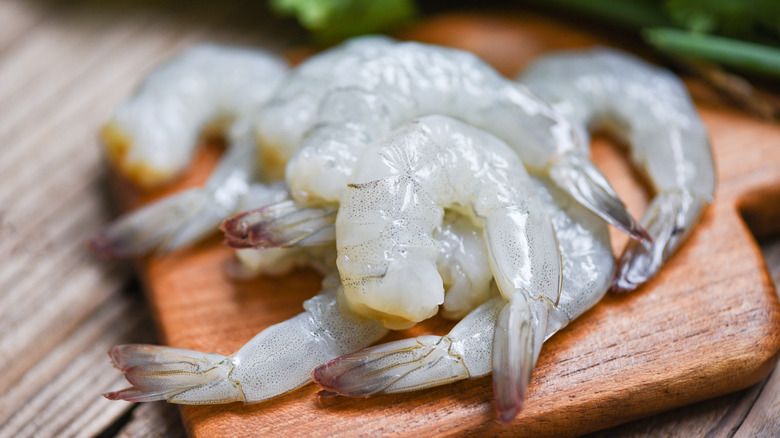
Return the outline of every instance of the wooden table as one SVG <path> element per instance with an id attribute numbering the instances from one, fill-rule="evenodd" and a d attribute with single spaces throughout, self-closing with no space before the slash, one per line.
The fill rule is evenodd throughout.
<path id="1" fill-rule="evenodd" d="M 222 6 L 210 1 L 195 1 L 185 12 L 166 1 L 117 2 L 112 6 L 98 0 L 0 0 L 0 138 L 5 152 L 0 159 L 0 291 L 0 436 L 92 436 L 104 432 L 104 436 L 182 436 L 184 432 L 174 408 L 162 403 L 135 405 L 104 400 L 100 393 L 125 386 L 122 376 L 112 368 L 105 353 L 115 343 L 155 341 L 153 323 L 130 270 L 122 264 L 108 265 L 91 257 L 84 249 L 85 239 L 111 216 L 104 168 L 94 134 L 116 103 L 130 92 L 136 81 L 156 63 L 185 46 L 203 40 L 258 45 L 280 51 L 302 44 L 302 37 L 290 22 L 269 17 L 254 1 L 238 1 Z M 773 373 L 766 381 L 746 390 L 594 434 L 619 436 L 769 436 L 780 431 L 780 373 Z M 767 242 L 763 248 L 776 283 L 780 280 L 780 242 Z"/>

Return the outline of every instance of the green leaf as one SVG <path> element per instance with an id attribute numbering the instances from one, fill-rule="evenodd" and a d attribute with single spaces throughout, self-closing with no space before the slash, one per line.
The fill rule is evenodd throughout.
<path id="1" fill-rule="evenodd" d="M 296 16 L 300 24 L 312 32 L 317 39 L 324 43 L 332 43 L 348 37 L 362 34 L 388 31 L 406 23 L 416 16 L 417 11 L 413 0 L 283 0 L 271 0 L 271 7 L 279 14 Z"/>

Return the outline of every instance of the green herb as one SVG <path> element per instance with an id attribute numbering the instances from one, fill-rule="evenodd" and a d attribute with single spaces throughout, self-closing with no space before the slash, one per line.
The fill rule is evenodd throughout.
<path id="1" fill-rule="evenodd" d="M 645 29 L 642 34 L 645 40 L 660 51 L 675 55 L 692 56 L 697 58 L 704 59 L 729 67 L 763 75 L 780 77 L 780 49 L 764 45 L 701 33 L 664 28 Z"/>
<path id="2" fill-rule="evenodd" d="M 662 53 L 695 58 L 741 71 L 780 78 L 780 0 L 639 0 L 633 1 L 611 0 L 524 0 L 544 7 L 559 10 L 640 32 L 646 41 Z"/>
<path id="3" fill-rule="evenodd" d="M 767 34 L 776 37 L 780 36 L 780 3 L 776 0 L 711 0 L 707 1 L 699 0 L 665 0 L 664 6 L 671 19 L 682 28 L 701 33 L 712 33 L 749 39 L 763 38 L 762 34 Z"/>
<path id="4" fill-rule="evenodd" d="M 389 31 L 406 23 L 416 16 L 416 8 L 413 0 L 271 0 L 270 5 L 277 13 L 296 16 L 301 25 L 311 31 L 313 35 L 320 43 L 332 43 L 348 37 L 362 34 Z"/>
<path id="5" fill-rule="evenodd" d="M 640 33 L 650 45 L 663 53 L 693 57 L 737 70 L 780 78 L 780 0 L 523 0 L 554 11 L 562 11 L 588 19 L 597 20 Z M 295 16 L 303 26 L 310 30 L 318 41 L 326 44 L 359 34 L 390 31 L 406 23 L 418 14 L 414 0 L 270 0 L 271 7 L 278 13 Z"/>

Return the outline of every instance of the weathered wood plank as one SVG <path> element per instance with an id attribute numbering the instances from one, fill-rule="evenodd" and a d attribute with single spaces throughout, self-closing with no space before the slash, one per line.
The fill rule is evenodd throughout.
<path id="1" fill-rule="evenodd" d="M 140 404 L 132 413 L 132 420 L 123 428 L 119 432 L 115 438 L 143 438 L 147 437 L 174 438 L 184 438 L 186 434 L 176 405 L 161 403 L 148 403 Z"/>
<path id="2" fill-rule="evenodd" d="M 253 43 L 266 39 L 271 47 L 289 46 L 289 32 L 280 31 L 278 25 L 262 26 L 268 20 L 251 0 L 220 5 L 210 1 L 193 1 L 185 9 L 176 1 L 38 1 L 0 0 L 0 138 L 4 139 L 0 167 L 0 368 L 0 436 L 94 436 L 128 410 L 131 404 L 111 402 L 100 397 L 100 393 L 123 386 L 121 375 L 112 368 L 105 353 L 114 343 L 154 341 L 147 309 L 138 298 L 121 293 L 130 273 L 126 267 L 99 262 L 85 251 L 85 240 L 109 219 L 105 173 L 96 140 L 96 132 L 116 103 L 126 96 L 145 71 L 182 48 L 201 40 Z M 255 12 L 243 13 L 249 4 Z"/>
<path id="3" fill-rule="evenodd" d="M 100 396 L 101 392 L 123 385 L 105 354 L 115 343 L 152 341 L 154 337 L 148 312 L 144 308 L 139 295 L 127 296 L 118 293 L 111 296 L 75 329 L 53 346 L 47 349 L 47 354 L 40 360 L 30 366 L 21 377 L 6 389 L 0 402 L 0 436 L 6 437 L 39 436 L 83 436 L 85 431 L 97 433 L 109 424 L 128 407 L 124 404 L 111 403 Z M 107 417 L 108 421 L 93 421 L 99 417 Z"/>
<path id="4" fill-rule="evenodd" d="M 780 370 L 776 367 L 763 386 L 757 398 L 734 435 L 736 437 L 772 437 L 780 435 Z M 776 287 L 780 291 L 780 239 L 773 244 L 765 246 L 764 251 L 767 264 L 771 271 L 773 280 Z"/>

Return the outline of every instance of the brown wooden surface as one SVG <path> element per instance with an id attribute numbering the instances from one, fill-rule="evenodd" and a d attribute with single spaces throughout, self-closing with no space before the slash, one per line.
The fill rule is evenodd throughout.
<path id="1" fill-rule="evenodd" d="M 235 0 L 230 2 L 157 0 L 0 0 L 0 182 L 0 369 L 0 437 L 94 436 L 119 437 L 182 436 L 184 431 L 176 408 L 164 403 L 138 404 L 105 401 L 99 394 L 126 386 L 120 373 L 112 368 L 105 352 L 113 344 L 131 342 L 154 342 L 156 328 L 128 270 L 90 258 L 84 248 L 85 239 L 111 216 L 105 192 L 104 168 L 95 140 L 97 130 L 115 104 L 125 97 L 148 68 L 186 46 L 198 41 L 237 42 L 281 51 L 302 38 L 290 22 L 270 16 L 255 0 Z M 776 436 L 780 426 L 780 372 L 775 371 L 769 378 L 750 388 L 597 432 L 598 437 Z M 499 19 L 479 26 L 479 32 L 459 33 L 461 43 L 488 42 L 494 57 L 511 68 L 518 64 L 518 55 L 529 56 L 552 45 L 550 41 L 528 43 L 509 52 L 492 42 L 506 37 Z M 780 281 L 780 240 L 764 241 L 766 262 Z M 571 44 L 571 34 L 580 35 L 581 22 L 570 21 L 554 37 L 563 44 Z M 516 31 L 530 32 L 550 20 L 518 10 L 532 21 Z M 767 203 L 757 210 L 768 224 L 777 223 L 778 215 Z M 463 25 L 463 14 L 438 21 L 440 30 Z M 746 154 L 760 141 L 744 142 Z M 776 199 L 771 193 L 757 195 L 763 199 Z M 273 416 L 263 416 L 264 421 L 273 422 Z M 430 39 L 439 33 L 428 29 Z"/>
<path id="2" fill-rule="evenodd" d="M 771 369 L 780 344 L 780 312 L 776 296 L 756 243 L 740 217 L 740 207 L 777 217 L 780 199 L 772 195 L 780 185 L 780 129 L 703 100 L 698 105 L 712 136 L 719 177 L 717 198 L 688 242 L 650 285 L 629 296 L 608 298 L 545 344 L 531 384 L 525 409 L 510 427 L 500 427 L 494 412 L 489 377 L 414 393 L 355 400 L 342 398 L 318 399 L 313 385 L 261 404 L 187 407 L 181 409 L 186 426 L 193 436 L 299 433 L 327 435 L 340 432 L 422 434 L 478 432 L 495 434 L 576 435 L 747 387 L 765 377 Z M 231 282 L 221 271 L 233 256 L 215 238 L 201 245 L 148 261 L 144 269 L 150 300 L 166 341 L 171 345 L 230 354 L 263 328 L 299 313 L 301 301 L 317 291 L 318 277 L 304 270 L 283 279 L 262 279 L 247 283 Z M 473 17 L 471 23 L 461 22 L 455 34 L 451 23 L 435 22 L 405 36 L 466 47 L 490 61 L 499 61 L 502 72 L 509 73 L 527 59 L 551 48 L 589 44 L 594 39 L 584 36 L 559 38 L 557 28 L 517 19 L 490 20 L 484 27 Z M 618 151 L 601 140 L 594 145 L 594 158 L 636 214 L 641 214 L 648 196 Z M 425 332 L 444 333 L 450 324 L 436 318 L 409 331 L 394 334 L 393 338 L 411 336 Z M 464 38 L 471 31 L 478 33 L 490 28 L 490 39 Z M 202 178 L 202 171 L 195 170 L 189 182 Z M 616 248 L 626 239 L 614 232 Z"/>

